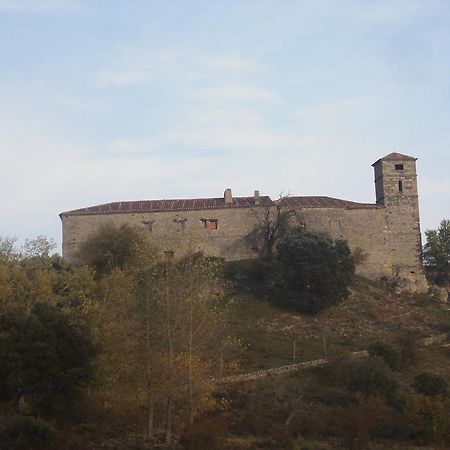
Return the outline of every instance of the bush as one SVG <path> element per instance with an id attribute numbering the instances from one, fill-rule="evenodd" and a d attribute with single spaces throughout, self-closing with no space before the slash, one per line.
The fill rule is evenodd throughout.
<path id="1" fill-rule="evenodd" d="M 218 420 L 208 419 L 199 421 L 186 428 L 179 441 L 184 450 L 218 450 L 223 448 L 222 445 L 225 428 L 224 423 Z"/>
<path id="2" fill-rule="evenodd" d="M 447 395 L 447 389 L 448 385 L 444 378 L 438 375 L 431 373 L 421 373 L 415 377 L 414 384 L 414 388 L 417 393 L 429 396 L 443 395 Z"/>
<path id="3" fill-rule="evenodd" d="M 308 401 L 319 402 L 325 405 L 332 406 L 341 406 L 345 407 L 353 405 L 357 403 L 357 399 L 355 395 L 345 390 L 337 388 L 330 387 L 326 387 L 318 385 L 313 387 L 310 391 L 305 393 L 305 397 Z"/>
<path id="4" fill-rule="evenodd" d="M 274 281 L 274 300 L 279 304 L 292 308 L 297 311 L 314 314 L 331 305 L 338 303 L 348 295 L 348 288 L 355 268 L 353 258 L 346 242 L 340 240 L 334 241 L 325 235 L 306 231 L 302 227 L 291 229 L 277 245 L 276 261 Z"/>
<path id="5" fill-rule="evenodd" d="M 375 358 L 370 358 L 364 361 L 359 361 L 355 362 L 349 367 L 348 374 L 347 388 L 353 392 L 359 392 L 365 396 L 380 395 L 392 401 L 397 388 L 396 382 L 391 378 L 389 376 L 385 368 L 381 362 Z"/>
<path id="6" fill-rule="evenodd" d="M 401 363 L 402 367 L 407 367 L 417 362 L 418 357 L 418 353 L 414 338 L 410 336 L 401 336 L 398 340 L 399 350 L 401 359 Z"/>
<path id="7" fill-rule="evenodd" d="M 3 432 L 0 437 L 2 441 L 2 448 L 6 450 L 24 450 L 47 449 L 54 441 L 56 437 L 56 429 L 49 423 L 37 418 L 31 417 L 17 417 L 9 424 Z"/>
<path id="8" fill-rule="evenodd" d="M 428 396 L 417 394 L 409 396 L 406 407 L 406 416 L 409 420 L 415 437 L 423 440 L 449 444 L 450 440 L 450 403 L 448 397 L 436 396 Z"/>
<path id="9" fill-rule="evenodd" d="M 377 342 L 372 344 L 368 347 L 368 351 L 370 356 L 379 357 L 390 369 L 399 371 L 402 365 L 402 361 L 401 354 L 390 345 L 386 343 L 382 342 Z"/>
<path id="10" fill-rule="evenodd" d="M 92 372 L 92 362 L 95 352 L 88 331 L 74 326 L 64 314 L 56 308 L 41 304 L 35 304 L 29 312 L 15 309 L 8 310 L 0 314 L 0 393 L 4 400 L 11 401 L 27 397 L 28 406 L 37 413 L 65 417 L 72 412 L 73 404 L 81 389 L 90 381 Z"/>
<path id="11" fill-rule="evenodd" d="M 376 436 L 381 437 L 380 430 L 387 424 L 392 424 L 400 429 L 401 427 L 398 415 L 388 406 L 384 400 L 378 397 L 360 398 L 358 404 L 345 408 L 336 408 L 333 412 L 333 422 L 332 426 L 336 434 L 344 441 L 346 449 L 352 449 L 357 450 L 365 448 L 370 439 Z"/>
<path id="12" fill-rule="evenodd" d="M 153 256 L 154 251 L 150 243 L 145 237 L 139 229 L 125 224 L 117 227 L 112 224 L 106 224 L 99 228 L 94 234 L 90 235 L 80 248 L 78 256 L 81 262 L 86 264 L 94 270 L 97 278 L 109 273 L 114 269 L 121 269 L 133 267 L 138 267 L 145 263 L 146 259 Z"/>

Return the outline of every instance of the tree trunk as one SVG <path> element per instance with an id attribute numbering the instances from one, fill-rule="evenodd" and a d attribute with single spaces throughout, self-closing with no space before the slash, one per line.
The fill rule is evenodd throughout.
<path id="1" fill-rule="evenodd" d="M 165 433 L 166 443 L 168 445 L 170 445 L 172 440 L 172 400 L 170 396 L 167 398 L 166 413 Z"/>
<path id="2" fill-rule="evenodd" d="M 154 403 L 152 399 L 148 399 L 147 410 L 147 427 L 146 434 L 147 440 L 152 440 L 154 437 Z"/>

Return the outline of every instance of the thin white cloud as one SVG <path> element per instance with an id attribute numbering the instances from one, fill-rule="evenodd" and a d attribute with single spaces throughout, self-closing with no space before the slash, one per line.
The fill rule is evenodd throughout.
<path id="1" fill-rule="evenodd" d="M 210 54 L 206 52 L 200 52 L 194 48 L 165 48 L 156 49 L 146 45 L 142 46 L 135 44 L 131 45 L 125 45 L 114 51 L 111 57 L 111 61 L 95 72 L 93 77 L 95 87 L 99 89 L 130 86 L 146 83 L 160 85 L 184 86 L 189 83 L 206 82 L 212 78 L 217 79 L 226 79 L 228 75 L 260 73 L 265 69 L 257 62 L 245 56 L 233 54 Z"/>
<path id="2" fill-rule="evenodd" d="M 227 101 L 231 102 L 248 101 L 255 101 L 272 102 L 280 101 L 279 96 L 274 92 L 270 90 L 258 88 L 253 86 L 237 83 L 232 84 L 228 83 L 212 87 L 200 89 L 195 94 L 197 98 L 209 101 Z"/>
<path id="3" fill-rule="evenodd" d="M 82 5 L 79 0 L 0 0 L 0 11 L 9 12 L 21 12 L 25 13 L 48 12 L 58 10 L 69 10 L 80 9 Z"/>

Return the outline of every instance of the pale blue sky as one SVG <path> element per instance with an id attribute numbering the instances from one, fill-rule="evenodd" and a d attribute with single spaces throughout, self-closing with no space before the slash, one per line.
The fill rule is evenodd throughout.
<path id="1" fill-rule="evenodd" d="M 59 212 L 111 201 L 167 198 L 218 197 L 229 186 L 235 195 L 251 195 L 256 188 L 276 199 L 281 192 L 302 195 L 327 195 L 357 201 L 375 201 L 371 163 L 391 151 L 417 156 L 422 228 L 436 228 L 442 218 L 450 218 L 450 5 L 447 0 L 400 1 L 326 0 L 224 0 L 192 1 L 158 0 L 0 0 L 0 128 L 2 165 L 0 187 L 2 202 L 0 236 L 16 236 L 21 240 L 43 234 L 60 241 Z"/>

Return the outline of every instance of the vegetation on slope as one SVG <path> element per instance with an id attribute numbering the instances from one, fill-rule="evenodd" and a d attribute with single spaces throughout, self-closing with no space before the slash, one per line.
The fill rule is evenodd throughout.
<path id="1" fill-rule="evenodd" d="M 16 253 L 8 241 L 0 242 L 0 316 L 9 320 L 0 320 L 0 349 L 7 362 L 0 371 L 0 431 L 5 448 L 86 449 L 93 448 L 142 449 L 146 448 L 225 449 L 376 448 L 432 443 L 448 445 L 450 427 L 448 385 L 450 373 L 450 355 L 446 347 L 414 348 L 414 339 L 448 331 L 448 310 L 427 296 L 397 295 L 390 287 L 352 276 L 353 265 L 346 245 L 299 230 L 290 235 L 291 242 L 279 238 L 270 259 L 226 263 L 194 254 L 179 261 L 158 261 L 153 245 L 134 229 L 108 227 L 88 241 L 81 255 L 86 264 L 70 268 L 57 256 L 48 256 L 52 244 L 44 239 L 29 241 L 24 251 Z M 325 357 L 332 362 L 328 367 L 232 385 L 218 383 L 221 377 L 232 372 L 244 372 Z M 19 362 L 33 349 L 33 355 L 43 351 L 42 376 L 36 379 L 20 372 L 25 366 L 35 373 L 33 364 Z M 68 383 L 58 398 L 38 389 L 46 378 L 53 387 L 63 380 Z M 335 295 L 331 297 L 320 288 L 310 288 L 321 279 L 335 275 Z M 369 359 L 354 361 L 348 358 L 351 352 L 369 348 Z M 15 338 L 11 330 L 28 330 L 35 339 L 27 346 L 23 333 Z M 56 357 L 59 344 L 69 349 L 74 342 L 73 352 Z M 49 312 L 42 328 L 36 315 L 41 310 Z M 36 327 L 6 327 L 8 323 L 36 323 Z M 16 341 L 19 358 L 10 358 Z M 298 271 L 307 272 L 309 278 L 294 276 Z"/>

